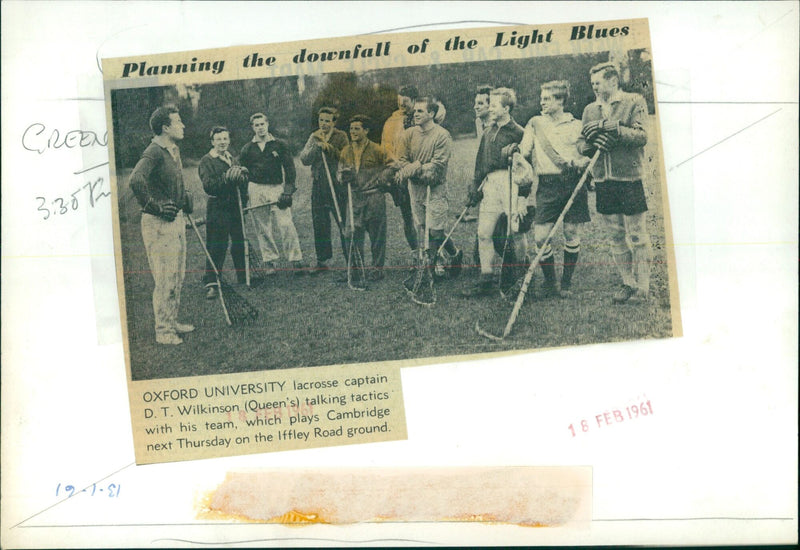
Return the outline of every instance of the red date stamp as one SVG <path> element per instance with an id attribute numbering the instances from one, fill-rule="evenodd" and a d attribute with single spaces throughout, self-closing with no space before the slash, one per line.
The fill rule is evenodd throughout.
<path id="1" fill-rule="evenodd" d="M 653 414 L 653 409 L 650 400 L 627 406 L 623 409 L 616 409 L 608 410 L 594 416 L 593 420 L 582 419 L 579 423 L 569 425 L 568 429 L 573 437 L 576 437 L 578 433 L 587 433 L 590 431 L 638 419 L 639 418 L 649 416 Z"/>

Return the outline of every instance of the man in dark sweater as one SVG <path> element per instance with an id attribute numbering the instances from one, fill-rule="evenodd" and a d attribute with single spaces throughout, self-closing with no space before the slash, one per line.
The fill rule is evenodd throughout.
<path id="1" fill-rule="evenodd" d="M 198 173 L 204 189 L 208 195 L 206 233 L 208 251 L 217 270 L 222 272 L 229 241 L 231 241 L 231 253 L 238 283 L 245 283 L 244 239 L 236 183 L 228 181 L 226 174 L 231 167 L 239 163 L 229 152 L 230 136 L 228 129 L 221 126 L 215 126 L 210 133 L 212 149 L 201 158 L 198 168 Z M 207 290 L 206 297 L 211 300 L 217 296 L 216 279 L 211 263 L 207 260 L 203 281 Z M 245 181 L 237 186 L 244 205 L 247 199 L 247 182 Z"/>
<path id="2" fill-rule="evenodd" d="M 337 216 L 336 210 L 338 206 L 338 215 L 344 217 L 343 205 L 345 196 L 338 192 L 334 203 L 329 177 L 334 179 L 337 173 L 340 153 L 348 144 L 347 134 L 335 127 L 339 112 L 333 107 L 322 107 L 318 114 L 319 129 L 310 135 L 300 155 L 300 161 L 312 170 L 312 185 L 311 204 L 315 249 L 317 260 L 315 268 L 311 273 L 318 273 L 327 269 L 327 263 L 333 255 L 331 224 L 331 215 Z M 340 236 L 344 251 L 344 235 Z"/>
<path id="3" fill-rule="evenodd" d="M 136 198 L 142 208 L 141 229 L 149 265 L 155 284 L 152 300 L 154 310 L 156 343 L 176 346 L 183 342 L 179 334 L 191 332 L 195 327 L 189 324 L 178 323 L 178 312 L 186 260 L 185 214 L 192 214 L 193 204 L 191 197 L 184 188 L 181 157 L 177 142 L 184 138 L 184 127 L 177 108 L 173 106 L 163 106 L 155 110 L 150 118 L 149 123 L 154 136 L 131 173 L 130 184 Z"/>
<path id="4" fill-rule="evenodd" d="M 241 150 L 239 162 L 248 169 L 250 177 L 248 192 L 253 219 L 258 229 L 257 238 L 266 269 L 265 274 L 275 274 L 275 263 L 281 256 L 273 231 L 273 225 L 275 226 L 284 256 L 290 262 L 295 275 L 303 275 L 305 271 L 297 232 L 292 217 L 292 196 L 296 189 L 295 185 L 296 173 L 292 156 L 287 144 L 270 134 L 267 116 L 262 113 L 255 113 L 249 118 L 255 135 Z"/>

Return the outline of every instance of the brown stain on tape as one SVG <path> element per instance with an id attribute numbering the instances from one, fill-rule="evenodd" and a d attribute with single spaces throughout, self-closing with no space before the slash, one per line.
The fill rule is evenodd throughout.
<path id="1" fill-rule="evenodd" d="M 591 519 L 591 467 L 475 467 L 469 468 L 387 468 L 304 470 L 281 470 L 229 472 L 219 487 L 202 498 L 198 504 L 198 517 L 211 520 L 303 526 L 317 524 L 340 524 L 396 522 L 463 522 L 489 524 L 512 524 L 529 527 L 552 527 L 588 523 Z"/>

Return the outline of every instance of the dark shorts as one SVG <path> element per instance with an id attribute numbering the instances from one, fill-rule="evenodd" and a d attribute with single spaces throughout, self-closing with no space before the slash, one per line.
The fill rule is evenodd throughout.
<path id="1" fill-rule="evenodd" d="M 632 215 L 644 212 L 648 210 L 644 189 L 641 180 L 633 181 L 620 181 L 609 180 L 595 183 L 596 195 L 596 208 L 598 213 L 607 215 L 614 214 Z"/>
<path id="2" fill-rule="evenodd" d="M 577 179 L 569 176 L 553 175 L 540 175 L 536 196 L 536 210 L 534 224 L 546 224 L 555 222 L 565 207 L 577 183 Z M 564 221 L 568 223 L 586 223 L 590 221 L 588 202 L 588 192 L 585 184 L 577 195 L 570 209 L 565 216 Z"/>

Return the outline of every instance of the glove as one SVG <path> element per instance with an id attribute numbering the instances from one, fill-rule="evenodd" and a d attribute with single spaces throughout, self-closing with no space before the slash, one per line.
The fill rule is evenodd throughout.
<path id="1" fill-rule="evenodd" d="M 618 120 L 616 121 L 603 120 L 600 128 L 604 132 L 611 135 L 615 136 L 619 136 L 619 127 L 620 125 Z"/>
<path id="2" fill-rule="evenodd" d="M 608 152 L 616 143 L 616 139 L 606 134 L 600 133 L 602 134 L 597 135 L 593 141 L 592 140 L 592 145 L 598 149 L 604 152 Z"/>
<path id="3" fill-rule="evenodd" d="M 384 192 L 390 192 L 394 179 L 394 171 L 391 167 L 387 167 L 380 173 L 377 179 L 379 189 Z"/>
<path id="4" fill-rule="evenodd" d="M 395 176 L 395 182 L 399 185 L 403 183 L 404 181 L 417 175 L 421 169 L 421 165 L 418 161 L 412 162 L 414 163 L 407 164 L 400 169 Z"/>
<path id="5" fill-rule="evenodd" d="M 320 148 L 324 153 L 329 155 L 333 153 L 335 151 L 335 147 L 331 144 L 327 142 L 321 141 L 318 140 L 317 143 Z"/>
<path id="6" fill-rule="evenodd" d="M 483 198 L 483 192 L 480 190 L 471 190 L 468 195 L 468 201 L 466 207 L 472 207 L 476 206 L 480 203 Z"/>
<path id="7" fill-rule="evenodd" d="M 514 153 L 519 151 L 519 144 L 513 143 L 502 148 L 501 153 L 504 158 L 508 158 L 512 157 Z"/>
<path id="8" fill-rule="evenodd" d="M 169 200 L 163 203 L 159 203 L 152 200 L 149 200 L 143 209 L 144 212 L 158 217 L 166 221 L 171 222 L 175 219 L 179 210 L 178 206 L 173 201 Z"/>
<path id="9" fill-rule="evenodd" d="M 184 213 L 189 214 L 193 214 L 193 199 L 191 194 L 185 193 L 184 198 L 185 196 L 184 202 L 181 209 L 182 209 Z"/>
<path id="10" fill-rule="evenodd" d="M 527 198 L 530 194 L 532 189 L 532 182 L 527 182 L 519 185 L 518 188 L 518 196 Z"/>
<path id="11" fill-rule="evenodd" d="M 596 136 L 602 131 L 603 120 L 599 120 L 590 122 L 583 126 L 582 131 L 582 135 L 589 141 L 593 141 Z"/>
<path id="12" fill-rule="evenodd" d="M 292 195 L 287 193 L 283 193 L 280 197 L 277 202 L 277 207 L 282 210 L 292 206 Z"/>
<path id="13" fill-rule="evenodd" d="M 421 184 L 427 186 L 432 187 L 436 187 L 442 183 L 441 179 L 437 177 L 437 172 L 436 168 L 432 165 L 428 165 L 420 170 L 418 178 Z"/>
<path id="14" fill-rule="evenodd" d="M 340 171 L 340 177 L 342 185 L 351 185 L 355 182 L 356 176 L 355 172 L 352 168 L 348 166 L 349 167 L 342 167 Z"/>
<path id="15" fill-rule="evenodd" d="M 534 222 L 535 214 L 535 206 L 529 205 L 528 204 L 526 214 L 521 218 L 519 225 L 519 233 L 527 233 L 531 228 Z"/>
<path id="16" fill-rule="evenodd" d="M 224 176 L 225 182 L 231 185 L 235 186 L 240 185 L 249 181 L 249 173 L 248 169 L 242 166 L 236 165 L 230 167 L 226 172 Z"/>

